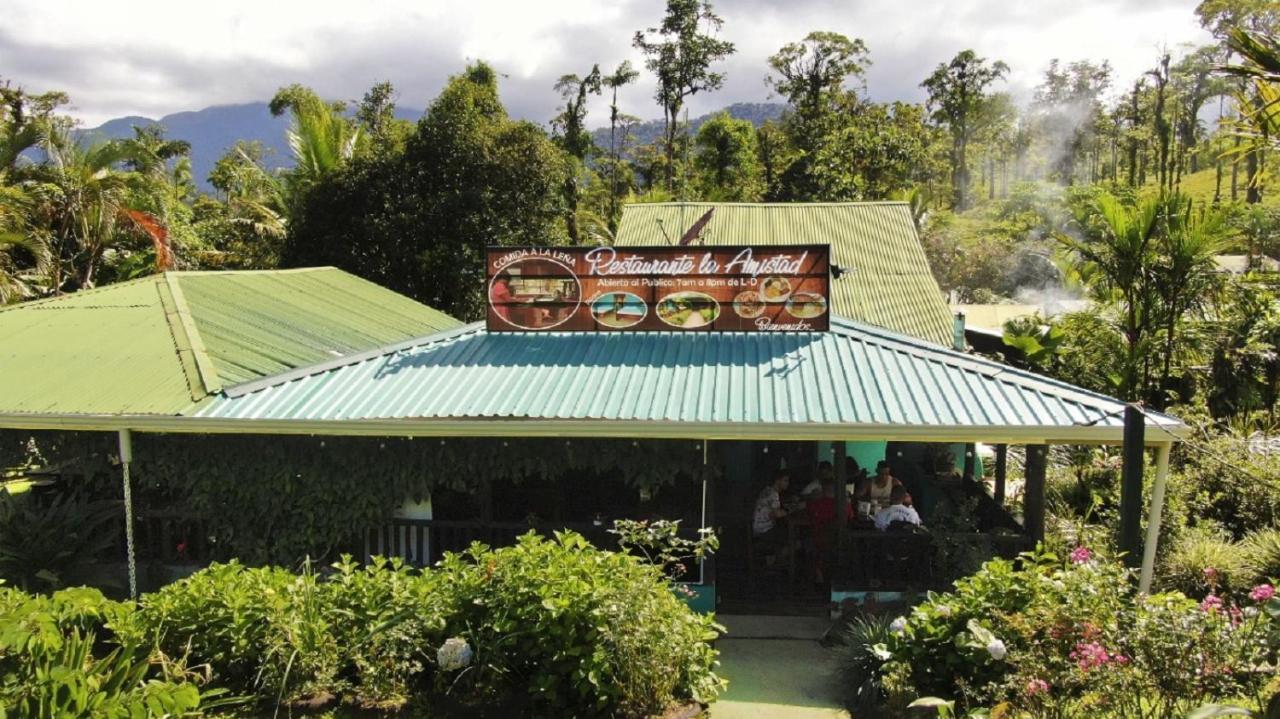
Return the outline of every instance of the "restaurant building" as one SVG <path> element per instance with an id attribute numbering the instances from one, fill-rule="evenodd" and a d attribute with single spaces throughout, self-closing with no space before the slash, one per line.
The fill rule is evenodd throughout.
<path id="1" fill-rule="evenodd" d="M 713 527 L 721 537 L 721 551 L 685 574 L 701 608 L 820 595 L 822 601 L 944 586 L 962 556 L 1014 555 L 1044 536 L 1046 466 L 1051 445 L 1121 444 L 1125 405 L 1110 398 L 949 348 L 950 320 L 939 293 L 934 308 L 917 261 L 904 261 L 920 248 L 904 205 L 877 205 L 863 218 L 869 247 L 893 245 L 877 233 L 895 227 L 915 242 L 890 262 L 859 259 L 854 242 L 741 245 L 704 239 L 649 248 L 494 248 L 488 255 L 487 321 L 463 325 L 423 312 L 421 334 L 391 337 L 373 346 L 368 336 L 331 350 L 328 340 L 300 342 L 314 351 L 269 369 L 247 349 L 281 346 L 243 326 L 290 333 L 266 314 L 232 310 L 242 323 L 238 333 L 215 321 L 184 321 L 180 309 L 159 314 L 175 342 L 132 351 L 174 358 L 186 398 L 146 404 L 111 403 L 109 388 L 85 386 L 81 407 L 51 384 L 30 388 L 0 378 L 0 427 L 117 432 L 127 475 L 134 433 L 244 434 L 421 438 L 437 443 L 440 452 L 483 452 L 477 463 L 496 468 L 464 496 L 434 495 L 431 510 L 393 516 L 362 539 L 368 552 L 394 553 L 422 565 L 475 539 L 499 543 L 527 530 L 570 527 L 606 543 L 609 520 L 633 516 L 679 518 L 687 531 Z M 838 487 L 856 482 L 850 456 L 864 469 L 884 460 L 912 494 L 930 532 L 899 535 L 836 522 L 830 584 L 809 592 L 804 553 L 792 553 L 785 564 L 766 566 L 753 546 L 750 516 L 760 489 L 782 468 L 802 487 L 829 461 Z M 1144 557 L 1143 585 L 1149 585 L 1169 448 L 1187 429 L 1175 418 L 1147 413 L 1144 442 L 1156 451 L 1157 472 Z M 626 446 L 631 465 L 651 462 L 668 476 L 642 483 L 621 481 L 644 467 L 599 467 L 573 454 Z M 180 272 L 126 290 L 166 311 L 190 299 L 164 296 L 189 282 Z M 70 340 L 0 357 L 0 377 L 67 351 Z M 93 324 L 91 293 L 81 293 L 67 311 L 66 328 Z M 972 448 L 979 442 L 999 447 L 990 483 L 982 482 Z M 0 336 L 24 326 L 31 308 L 0 311 Z M 520 442 L 522 463 L 502 477 L 502 455 Z M 789 522 L 792 545 L 812 547 L 800 522 Z M 886 310 L 863 298 L 868 286 L 893 298 Z M 1022 474 L 1018 503 L 1010 505 L 1006 474 Z M 359 312 L 328 330 L 339 335 L 361 325 Z M 694 210 L 705 231 L 730 232 Z M 123 379 L 129 362 L 117 359 L 109 371 Z M 1024 457 L 1022 472 L 1006 472 L 1014 457 Z M 124 323 L 156 323 L 141 311 Z M 237 306 L 273 304 L 263 295 Z M 531 453 L 549 458 L 543 467 L 527 461 Z M 822 212 L 845 212 L 847 206 L 819 206 Z M 398 304 L 407 317 L 421 311 Z M 286 353 L 261 351 L 275 361 Z"/>

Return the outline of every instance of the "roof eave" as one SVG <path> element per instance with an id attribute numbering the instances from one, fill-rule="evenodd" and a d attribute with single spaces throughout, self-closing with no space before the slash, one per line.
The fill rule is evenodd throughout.
<path id="1" fill-rule="evenodd" d="M 634 420 L 557 420 L 529 418 L 313 420 L 276 420 L 138 415 L 65 415 L 15 414 L 0 416 L 0 428 L 93 431 L 130 430 L 169 433 L 368 436 L 549 438 L 553 437 L 715 440 L 870 441 L 964 442 L 1022 444 L 1122 444 L 1123 426 L 992 426 L 775 423 L 690 422 Z M 1146 445 L 1155 446 L 1183 440 L 1191 431 L 1185 424 L 1147 422 Z"/>

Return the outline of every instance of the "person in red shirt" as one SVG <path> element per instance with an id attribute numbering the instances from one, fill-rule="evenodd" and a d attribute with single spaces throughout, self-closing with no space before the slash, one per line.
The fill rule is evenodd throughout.
<path id="1" fill-rule="evenodd" d="M 836 514 L 835 485 L 833 479 L 823 476 L 821 480 L 821 493 L 807 503 L 806 508 L 810 522 L 814 550 L 814 571 L 815 583 L 824 584 L 830 574 L 830 559 L 835 540 Z M 845 523 L 853 518 L 852 503 L 845 501 Z"/>
<path id="2" fill-rule="evenodd" d="M 510 313 L 510 304 L 514 301 L 514 296 L 511 290 L 509 277 L 503 276 L 499 276 L 494 282 L 490 294 L 490 300 L 495 311 L 504 321 L 511 322 Z"/>

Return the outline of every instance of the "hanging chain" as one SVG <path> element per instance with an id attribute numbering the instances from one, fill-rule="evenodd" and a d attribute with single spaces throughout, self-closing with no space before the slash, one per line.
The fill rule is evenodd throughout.
<path id="1" fill-rule="evenodd" d="M 130 595 L 131 599 L 137 599 L 137 583 L 134 538 L 134 528 L 130 473 L 130 463 L 124 461 L 122 465 L 123 473 L 123 490 L 125 509 L 125 529 Z"/>

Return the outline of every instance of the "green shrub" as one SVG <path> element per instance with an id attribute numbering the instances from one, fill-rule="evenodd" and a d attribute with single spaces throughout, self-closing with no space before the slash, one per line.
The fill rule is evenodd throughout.
<path id="1" fill-rule="evenodd" d="M 82 588 L 60 592 L 49 597 L 27 595 L 14 589 L 0 589 L 0 714 L 24 717 L 100 717 L 185 716 L 220 703 L 206 701 L 220 694 L 217 690 L 203 694 L 182 668 L 111 631 L 110 623 L 126 623 L 132 612 L 131 605 L 109 601 L 96 590 Z"/>
<path id="2" fill-rule="evenodd" d="M 1201 603 L 1174 592 L 1141 598 L 1134 593 L 1131 573 L 1117 563 L 1077 548 L 1066 563 L 1046 553 L 1024 557 L 1020 564 L 996 560 L 946 594 L 931 595 L 927 601 L 894 622 L 890 639 L 880 648 L 886 660 L 878 672 L 892 705 L 903 706 L 916 697 L 929 696 L 952 700 L 961 711 L 1000 706 L 1005 716 L 1096 716 L 1119 717 L 1184 716 L 1199 704 L 1244 698 L 1260 704 L 1269 674 L 1257 669 L 1273 666 L 1280 602 L 1259 591 L 1245 601 L 1243 612 L 1215 595 Z"/>
<path id="3" fill-rule="evenodd" d="M 1242 544 L 1245 555 L 1245 564 L 1251 576 L 1249 582 L 1253 585 L 1270 582 L 1280 577 L 1280 529 L 1269 528 L 1255 531 L 1246 536 Z"/>
<path id="4" fill-rule="evenodd" d="M 840 634 L 841 644 L 837 650 L 837 671 L 844 694 L 844 700 L 851 714 L 861 717 L 875 716 L 884 700 L 881 684 L 881 670 L 887 658 L 883 647 L 891 638 L 890 627 L 891 619 L 883 616 L 859 615 L 852 619 Z"/>
<path id="5" fill-rule="evenodd" d="M 1158 576 L 1162 588 L 1198 598 L 1214 593 L 1237 598 L 1248 592 L 1253 585 L 1248 553 L 1243 546 L 1217 534 L 1202 530 L 1188 530 L 1174 544 L 1164 556 Z"/>
<path id="6" fill-rule="evenodd" d="M 0 489 L 0 578 L 28 591 L 56 589 L 74 581 L 113 545 L 116 535 L 111 525 L 120 514 L 118 505 L 105 501 L 93 502 L 69 495 L 59 495 L 46 502 L 40 502 L 29 493 L 16 496 Z"/>
<path id="7" fill-rule="evenodd" d="M 710 617 L 695 614 L 674 595 L 659 568 L 630 555 L 595 550 L 578 534 L 564 533 L 549 541 L 529 532 L 514 546 L 496 549 L 475 545 L 463 555 L 450 555 L 437 567 L 439 587 L 450 594 L 447 634 L 463 637 L 475 648 L 475 666 L 463 682 L 472 695 L 485 702 L 513 693 L 524 695 L 534 716 L 584 715 L 636 717 L 658 713 L 675 701 L 711 701 L 724 685 L 714 672 L 717 653 L 708 645 L 721 631 Z M 440 681 L 454 681 L 447 674 Z"/>
<path id="8" fill-rule="evenodd" d="M 448 555 L 434 570 L 410 570 L 397 560 L 377 560 L 362 568 L 346 557 L 322 577 L 307 570 L 298 575 L 276 568 L 249 569 L 237 563 L 215 565 L 144 598 L 140 613 L 141 631 L 167 653 L 210 665 L 215 682 L 269 702 L 340 698 L 367 708 L 394 709 L 418 699 L 433 707 L 438 699 L 457 702 L 473 713 L 500 706 L 539 716 L 646 716 L 679 701 L 712 699 L 724 685 L 714 672 L 717 655 L 709 643 L 720 631 L 711 618 L 695 614 L 677 597 L 661 568 L 632 555 L 598 550 L 572 532 L 548 541 L 530 532 L 516 546 L 493 550 L 476 544 L 463 555 Z M 438 666 L 447 639 L 450 650 L 468 655 L 458 666 Z"/>

